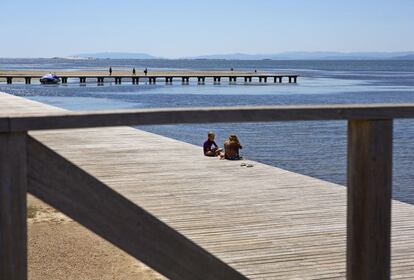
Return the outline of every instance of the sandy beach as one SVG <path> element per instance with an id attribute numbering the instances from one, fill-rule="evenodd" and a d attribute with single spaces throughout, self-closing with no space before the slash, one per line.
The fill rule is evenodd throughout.
<path id="1" fill-rule="evenodd" d="M 83 280 L 130 279 L 157 280 L 165 278 L 152 270 L 145 265 L 85 228 L 53 208 L 28 194 L 28 251 L 29 279 L 34 280 L 62 280 L 81 279 Z"/>

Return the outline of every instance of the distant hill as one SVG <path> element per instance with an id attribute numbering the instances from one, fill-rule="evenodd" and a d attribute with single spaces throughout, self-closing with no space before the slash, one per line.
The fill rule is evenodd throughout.
<path id="1" fill-rule="evenodd" d="M 414 56 L 414 52 L 352 52 L 348 53 L 338 52 L 282 52 L 284 53 L 268 54 L 245 54 L 241 53 L 208 55 L 192 57 L 187 57 L 187 59 L 216 59 L 239 60 L 261 60 L 265 59 L 278 60 L 358 60 L 381 59 L 410 59 Z"/>
<path id="2" fill-rule="evenodd" d="M 399 60 L 414 60 L 414 54 L 408 54 L 410 55 L 399 56 L 394 58 L 394 59 Z"/>
<path id="3" fill-rule="evenodd" d="M 372 59 L 374 60 L 379 59 L 414 60 L 414 51 L 412 52 L 350 52 L 346 53 L 342 52 L 286 52 L 270 54 L 252 54 L 240 53 L 220 54 L 186 57 L 180 59 L 207 59 L 230 60 L 263 60 L 267 59 L 274 60 L 368 60 Z M 106 59 L 163 59 L 163 58 L 154 56 L 144 53 L 109 52 L 103 52 L 99 53 L 85 53 L 72 56 L 73 58 Z"/>
<path id="4" fill-rule="evenodd" d="M 224 60 L 222 59 L 229 60 L 254 60 L 271 59 L 272 55 L 265 55 L 251 54 L 235 53 L 233 54 L 221 54 L 207 55 L 201 56 L 187 57 L 184 59 L 215 59 Z"/>
<path id="5" fill-rule="evenodd" d="M 115 52 L 103 52 L 101 53 L 88 53 L 78 54 L 74 56 L 77 57 L 90 58 L 103 59 L 156 59 L 158 58 L 151 55 L 143 53 L 135 53 Z"/>

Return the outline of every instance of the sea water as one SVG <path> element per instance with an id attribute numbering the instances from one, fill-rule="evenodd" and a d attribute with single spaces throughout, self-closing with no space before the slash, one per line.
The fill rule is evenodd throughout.
<path id="1" fill-rule="evenodd" d="M 140 71 L 147 67 L 149 71 L 160 70 L 228 70 L 232 67 L 236 70 L 283 73 L 299 73 L 298 84 L 274 84 L 271 80 L 266 84 L 260 84 L 256 81 L 251 84 L 246 84 L 241 80 L 235 85 L 231 85 L 223 78 L 220 85 L 213 85 L 212 81 L 207 80 L 205 85 L 198 85 L 195 81 L 186 86 L 177 80 L 171 85 L 166 85 L 161 80 L 155 85 L 144 84 L 134 85 L 127 81 L 120 85 L 109 83 L 98 87 L 95 80 L 81 86 L 77 80 L 71 81 L 66 85 L 13 84 L 13 85 L 0 84 L 0 91 L 2 91 L 71 110 L 89 110 L 131 108 L 190 107 L 250 105 L 334 104 L 377 103 L 414 103 L 414 61 L 391 61 L 387 60 L 367 61 L 236 61 L 214 60 L 95 60 L 38 59 L 0 59 L 0 70 L 5 69 L 25 70 L 36 69 L 47 71 L 65 70 L 69 71 L 80 70 L 84 71 L 105 70 L 111 66 L 115 71 L 135 68 Z M 145 130 L 201 146 L 208 131 L 215 131 L 217 141 L 220 146 L 229 134 L 237 134 L 243 146 L 242 155 L 246 158 L 314 177 L 344 185 L 346 181 L 346 121 L 296 121 L 287 122 L 222 124 L 170 125 L 138 127 Z M 414 204 L 414 120 L 395 120 L 394 131 L 394 161 L 393 198 Z"/>

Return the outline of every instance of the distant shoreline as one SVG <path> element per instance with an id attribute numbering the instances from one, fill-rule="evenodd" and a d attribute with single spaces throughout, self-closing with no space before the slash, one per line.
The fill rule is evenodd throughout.
<path id="1" fill-rule="evenodd" d="M 193 57 L 175 58 L 153 57 L 127 57 L 129 56 L 121 57 L 49 57 L 0 57 L 0 60 L 45 60 L 68 61 L 122 61 L 126 60 L 145 61 L 247 61 L 251 62 L 258 61 L 405 61 L 403 60 L 414 61 L 414 52 L 413 54 L 381 57 L 382 56 L 334 56 L 312 57 L 302 56 L 294 57 L 296 56 L 286 57 L 272 57 L 250 56 L 242 56 L 238 57 L 230 56 L 229 57 L 223 56 L 209 56 Z"/>

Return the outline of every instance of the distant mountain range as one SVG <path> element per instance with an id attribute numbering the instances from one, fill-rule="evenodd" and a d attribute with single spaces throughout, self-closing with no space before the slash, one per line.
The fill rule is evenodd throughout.
<path id="1" fill-rule="evenodd" d="M 261 60 L 265 59 L 276 60 L 356 60 L 379 59 L 414 59 L 414 52 L 353 52 L 349 53 L 335 52 L 282 52 L 284 53 L 270 54 L 242 54 L 244 53 L 226 54 L 211 55 L 192 57 L 188 58 L 195 59 L 214 59 L 247 60 Z"/>
<path id="2" fill-rule="evenodd" d="M 73 57 L 91 58 L 98 59 L 157 59 L 158 57 L 143 53 L 136 53 L 116 52 L 103 52 L 101 53 L 86 53 L 74 55 Z"/>
<path id="3" fill-rule="evenodd" d="M 223 54 L 205 55 L 201 56 L 185 57 L 180 59 L 208 59 L 231 60 L 263 60 L 267 59 L 272 60 L 358 60 L 381 59 L 414 60 L 414 51 L 412 52 L 351 52 L 347 53 L 341 52 L 287 52 L 272 54 L 247 54 L 243 53 Z M 71 57 L 98 59 L 162 59 L 159 57 L 143 53 L 106 52 L 102 53 L 90 53 L 78 54 Z"/>

